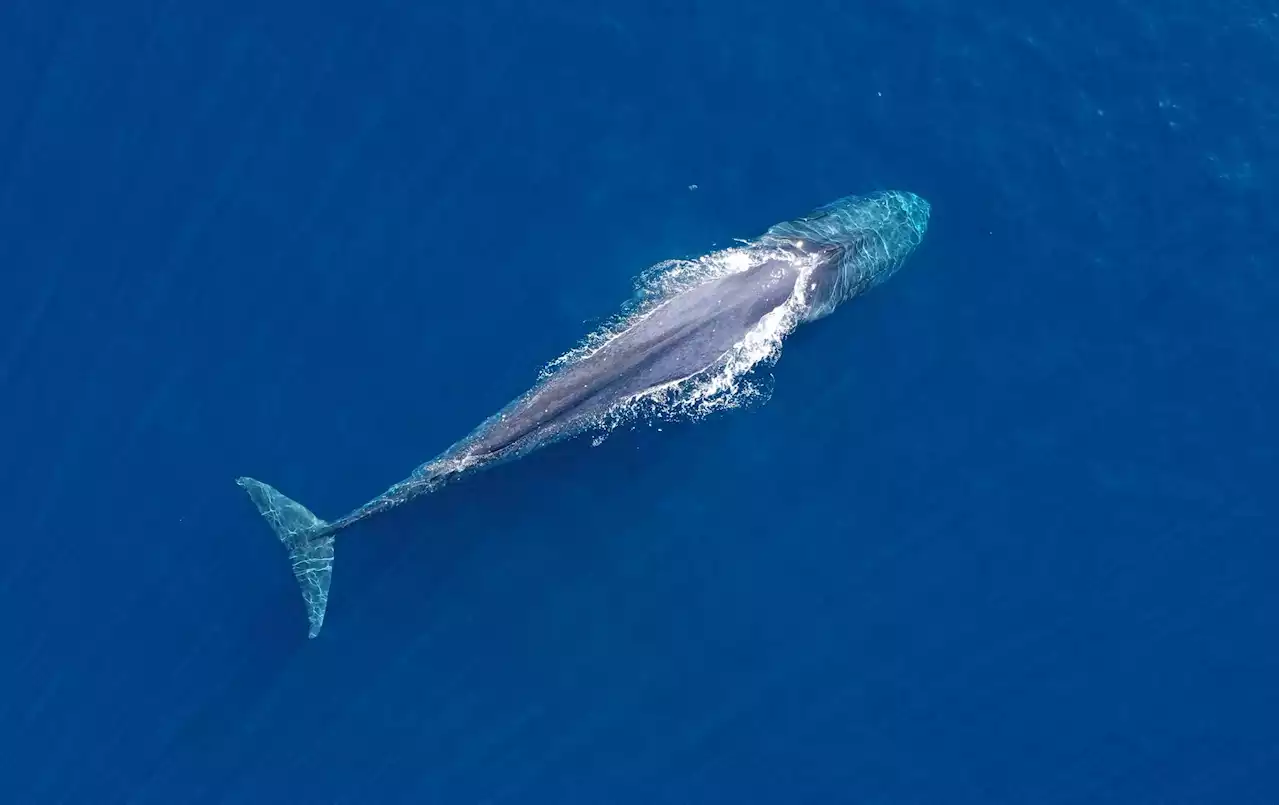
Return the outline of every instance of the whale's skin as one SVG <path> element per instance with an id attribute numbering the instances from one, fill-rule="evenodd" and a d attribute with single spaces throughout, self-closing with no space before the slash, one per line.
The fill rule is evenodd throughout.
<path id="1" fill-rule="evenodd" d="M 560 432 L 576 430 L 575 425 L 592 422 L 622 401 L 715 367 L 726 354 L 769 314 L 792 298 L 799 271 L 795 265 L 779 260 L 771 260 L 739 273 L 713 280 L 672 298 L 585 358 L 562 369 L 489 429 L 465 452 L 476 459 L 499 455 L 530 443 L 542 443 Z"/>
<path id="2" fill-rule="evenodd" d="M 311 637 L 318 635 L 327 604 L 335 535 L 356 523 L 432 491 L 449 482 L 591 429 L 631 402 L 722 369 L 735 350 L 770 317 L 791 315 L 791 326 L 828 316 L 837 306 L 889 278 L 920 243 L 927 227 L 931 207 L 915 194 L 889 191 L 843 198 L 802 218 L 772 226 L 764 235 L 736 249 L 745 256 L 744 267 L 673 292 L 631 316 L 588 351 L 558 365 L 529 390 L 440 455 L 415 469 L 409 477 L 342 517 L 328 523 L 264 483 L 247 477 L 238 479 L 288 549 L 308 610 Z"/>

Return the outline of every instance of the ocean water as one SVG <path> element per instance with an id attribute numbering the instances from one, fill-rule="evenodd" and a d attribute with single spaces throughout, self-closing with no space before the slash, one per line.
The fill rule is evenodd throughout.
<path id="1" fill-rule="evenodd" d="M 217 3 L 9 1 L 0 11 L 0 800 L 15 803 L 1274 803 L 1276 580 L 1277 18 L 1263 2 L 735 2 Z M 837 197 L 883 187 L 915 191 L 934 205 L 926 243 L 892 282 L 791 337 L 773 373 L 773 400 L 745 411 L 563 444 L 420 501 L 341 537 L 326 631 L 312 642 L 283 551 L 232 480 L 254 474 L 329 517 L 372 497 L 525 389 L 543 366 L 616 310 L 645 266 L 723 246 Z"/>

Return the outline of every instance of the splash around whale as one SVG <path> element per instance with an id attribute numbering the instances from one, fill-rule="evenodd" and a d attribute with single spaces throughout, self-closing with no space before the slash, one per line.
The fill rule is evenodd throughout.
<path id="1" fill-rule="evenodd" d="M 306 606 L 312 639 L 320 633 L 328 601 L 336 536 L 351 525 L 481 470 L 515 459 L 557 441 L 591 431 L 601 436 L 622 424 L 650 418 L 697 418 L 759 398 L 766 392 L 752 379 L 754 370 L 777 361 L 783 339 L 799 325 L 829 315 L 835 308 L 889 278 L 921 242 L 928 225 L 930 205 L 912 193 L 888 191 L 840 199 L 796 220 L 777 224 L 756 239 L 691 260 L 671 260 L 652 267 L 638 278 L 635 297 L 619 314 L 575 348 L 546 366 L 534 386 L 440 455 L 422 465 L 386 491 L 338 519 L 327 522 L 265 483 L 246 477 L 237 479 L 286 548 Z"/>

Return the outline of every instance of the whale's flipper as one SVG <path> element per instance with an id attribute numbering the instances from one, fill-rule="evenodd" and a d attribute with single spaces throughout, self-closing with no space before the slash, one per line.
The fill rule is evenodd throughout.
<path id="1" fill-rule="evenodd" d="M 246 490 L 262 515 L 288 550 L 290 560 L 307 609 L 310 626 L 308 637 L 313 638 L 319 634 L 325 616 L 334 559 L 334 535 L 312 538 L 329 524 L 303 506 L 285 496 L 270 486 L 251 478 L 241 476 L 236 483 Z"/>

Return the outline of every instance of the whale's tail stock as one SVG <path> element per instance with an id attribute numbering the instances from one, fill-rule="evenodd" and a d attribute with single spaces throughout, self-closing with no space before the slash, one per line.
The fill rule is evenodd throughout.
<path id="1" fill-rule="evenodd" d="M 319 633 L 324 619 L 333 567 L 335 537 L 331 534 L 321 536 L 329 523 L 317 517 L 305 507 L 285 496 L 269 485 L 248 477 L 240 477 L 237 482 L 247 493 L 287 550 L 294 574 L 306 606 L 309 622 L 309 637 L 314 639 Z"/>

